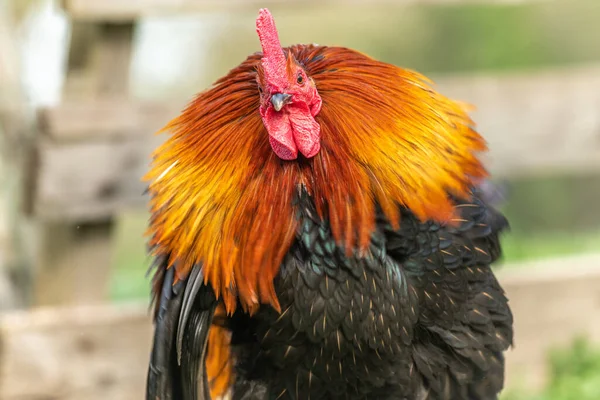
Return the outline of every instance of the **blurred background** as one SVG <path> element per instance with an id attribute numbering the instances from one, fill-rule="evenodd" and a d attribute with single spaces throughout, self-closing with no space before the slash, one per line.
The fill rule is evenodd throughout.
<path id="1" fill-rule="evenodd" d="M 504 237 L 505 256 L 497 271 L 515 312 L 516 346 L 508 355 L 506 400 L 600 400 L 600 0 L 430 0 L 344 1 L 88 0 L 0 0 L 0 400 L 142 399 L 150 341 L 148 261 L 143 236 L 147 218 L 141 177 L 148 167 L 150 151 L 164 138 L 152 134 L 173 118 L 192 97 L 260 47 L 253 28 L 257 10 L 267 5 L 275 16 L 283 44 L 314 43 L 352 47 L 384 61 L 423 72 L 433 79 L 441 92 L 477 106 L 473 116 L 492 149 L 486 160 L 505 197 L 502 204 L 513 230 Z"/>

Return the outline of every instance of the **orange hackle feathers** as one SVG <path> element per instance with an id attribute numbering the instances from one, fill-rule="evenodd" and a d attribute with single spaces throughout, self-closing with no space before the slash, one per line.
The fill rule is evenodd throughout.
<path id="1" fill-rule="evenodd" d="M 420 218 L 448 222 L 455 212 L 447 192 L 468 197 L 469 186 L 487 175 L 476 153 L 487 149 L 483 139 L 474 131 L 472 122 L 463 107 L 432 90 L 424 76 L 373 59 L 350 49 L 299 45 L 284 50 L 284 54 L 291 54 L 313 80 L 323 101 L 322 110 L 316 117 L 322 131 L 321 150 L 314 158 L 283 161 L 274 154 L 260 116 L 257 80 L 264 80 L 259 54 L 253 55 L 198 97 L 166 127 L 172 136 L 154 153 L 153 167 L 149 173 L 152 219 L 148 231 L 155 254 L 170 254 L 172 263 L 177 262 L 177 279 L 184 279 L 194 265 L 202 265 L 205 282 L 211 285 L 230 314 L 239 302 L 249 312 L 255 311 L 261 303 L 280 307 L 272 284 L 281 263 L 295 236 L 297 225 L 293 199 L 302 184 L 315 202 L 319 216 L 328 220 L 335 238 L 348 252 L 365 250 L 375 223 L 375 207 L 378 203 L 393 225 L 399 225 L 399 205 L 409 208 Z"/>

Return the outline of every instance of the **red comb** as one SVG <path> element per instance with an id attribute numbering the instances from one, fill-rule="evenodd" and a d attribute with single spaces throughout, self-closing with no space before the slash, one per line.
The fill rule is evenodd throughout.
<path id="1" fill-rule="evenodd" d="M 277 89 L 282 90 L 287 85 L 286 72 L 286 59 L 280 43 L 274 19 L 268 9 L 260 9 L 258 17 L 256 21 L 256 28 L 260 41 L 263 53 L 262 63 L 267 83 L 273 86 Z"/>

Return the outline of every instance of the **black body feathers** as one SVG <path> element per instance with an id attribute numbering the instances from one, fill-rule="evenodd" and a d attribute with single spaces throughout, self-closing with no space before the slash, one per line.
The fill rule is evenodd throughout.
<path id="1" fill-rule="evenodd" d="M 262 307 L 252 318 L 239 309 L 232 317 L 219 322 L 231 329 L 236 379 L 233 385 L 233 399 L 395 399 L 418 400 L 495 400 L 504 385 L 504 352 L 512 343 L 512 316 L 505 296 L 491 269 L 491 265 L 500 255 L 499 233 L 508 226 L 504 217 L 484 202 L 480 193 L 475 191 L 470 201 L 455 199 L 460 217 L 455 226 L 442 226 L 431 221 L 421 222 L 409 211 L 403 208 L 400 229 L 396 230 L 380 215 L 367 254 L 349 256 L 335 244 L 327 223 L 319 220 L 309 196 L 301 191 L 297 203 L 300 225 L 295 242 L 285 259 L 274 285 L 283 311 L 278 313 L 269 307 Z M 211 302 L 201 304 L 175 292 L 192 293 L 190 289 L 172 287 L 173 306 L 159 308 L 158 321 L 175 328 L 181 316 L 188 314 L 186 323 L 190 332 L 200 332 L 192 341 L 183 338 L 183 353 L 199 351 L 197 347 L 187 347 L 195 340 L 201 340 L 203 329 L 196 329 L 203 316 L 210 316 Z M 178 337 L 171 330 L 170 337 L 158 328 L 155 340 L 164 343 L 172 353 L 153 353 L 154 365 L 169 366 L 180 375 L 187 372 L 177 364 Z M 181 396 L 184 400 L 209 397 L 206 393 Z M 151 368 L 151 384 L 162 381 Z M 182 302 L 191 306 L 181 311 Z M 176 391 L 172 397 L 155 397 L 178 399 Z"/>

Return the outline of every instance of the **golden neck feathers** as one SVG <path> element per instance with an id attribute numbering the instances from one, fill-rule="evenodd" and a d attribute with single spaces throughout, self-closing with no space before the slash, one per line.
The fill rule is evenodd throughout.
<path id="1" fill-rule="evenodd" d="M 261 73 L 260 54 L 253 55 L 190 103 L 188 107 L 164 128 L 172 134 L 155 153 L 151 170 L 148 174 L 152 216 L 148 232 L 154 254 L 169 254 L 178 279 L 184 279 L 194 265 L 202 265 L 205 280 L 223 301 L 228 312 L 233 312 L 238 301 L 251 313 L 262 303 L 280 307 L 272 284 L 281 263 L 296 235 L 297 224 L 293 201 L 301 185 L 309 193 L 321 218 L 329 220 L 335 239 L 348 250 L 366 248 L 375 225 L 375 208 L 378 203 L 394 226 L 400 223 L 399 206 L 407 207 L 419 218 L 447 222 L 453 217 L 454 207 L 447 193 L 468 197 L 469 187 L 487 175 L 476 153 L 486 150 L 485 141 L 473 130 L 473 123 L 460 105 L 433 91 L 423 76 L 370 58 L 358 52 L 343 48 L 298 45 L 288 49 L 314 81 L 324 104 L 316 119 L 321 127 L 321 151 L 311 159 L 283 161 L 273 153 L 260 117 L 257 78 Z"/>

